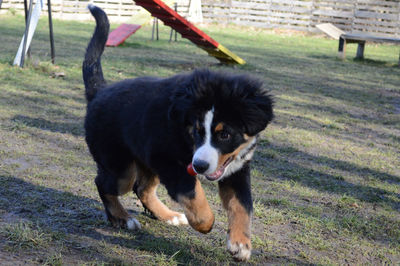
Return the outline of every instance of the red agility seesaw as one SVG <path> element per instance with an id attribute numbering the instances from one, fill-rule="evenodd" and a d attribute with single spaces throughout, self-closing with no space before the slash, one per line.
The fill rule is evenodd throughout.
<path id="1" fill-rule="evenodd" d="M 106 45 L 107 46 L 112 46 L 114 47 L 119 45 L 124 42 L 127 38 L 136 32 L 141 27 L 140 25 L 132 24 L 121 24 L 121 25 L 110 33 L 107 40 Z"/>
<path id="2" fill-rule="evenodd" d="M 151 13 L 155 17 L 163 21 L 165 25 L 169 26 L 181 34 L 183 38 L 189 39 L 192 42 L 198 46 L 203 49 L 210 55 L 218 59 L 221 63 L 245 64 L 244 60 L 233 53 L 228 49 L 214 40 L 206 34 L 184 18 L 160 0 L 134 0 L 137 5 L 141 6 Z"/>

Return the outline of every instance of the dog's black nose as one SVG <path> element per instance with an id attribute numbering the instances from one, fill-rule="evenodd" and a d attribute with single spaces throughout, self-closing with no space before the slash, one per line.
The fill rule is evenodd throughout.
<path id="1" fill-rule="evenodd" d="M 209 167 L 209 163 L 205 161 L 201 160 L 195 160 L 193 163 L 193 167 L 196 172 L 202 174 L 200 173 L 204 173 Z"/>

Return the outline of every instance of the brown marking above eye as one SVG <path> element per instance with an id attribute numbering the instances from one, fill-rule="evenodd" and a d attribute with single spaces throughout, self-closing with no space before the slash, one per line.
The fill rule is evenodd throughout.
<path id="1" fill-rule="evenodd" d="M 222 131 L 224 127 L 223 123 L 218 123 L 215 128 L 214 130 L 215 132 Z"/>
<path id="2" fill-rule="evenodd" d="M 200 126 L 199 121 L 196 121 L 196 129 L 199 130 L 200 130 Z"/>

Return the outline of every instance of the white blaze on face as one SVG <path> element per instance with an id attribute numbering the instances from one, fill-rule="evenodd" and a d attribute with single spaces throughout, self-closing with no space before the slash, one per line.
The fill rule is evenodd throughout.
<path id="1" fill-rule="evenodd" d="M 201 174 L 207 175 L 211 174 L 216 171 L 218 164 L 218 152 L 215 148 L 211 146 L 211 141 L 212 131 L 211 127 L 213 119 L 214 112 L 214 108 L 209 111 L 206 114 L 204 118 L 204 123 L 203 123 L 205 131 L 205 135 L 203 144 L 197 149 L 193 157 L 192 163 L 196 162 L 194 161 L 199 160 L 208 162 L 209 166 L 208 170 Z"/>

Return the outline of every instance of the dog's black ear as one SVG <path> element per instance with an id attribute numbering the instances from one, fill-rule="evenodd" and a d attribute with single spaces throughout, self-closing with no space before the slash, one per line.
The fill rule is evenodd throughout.
<path id="1" fill-rule="evenodd" d="M 169 120 L 177 122 L 183 125 L 190 123 L 190 119 L 193 115 L 193 111 L 194 93 L 190 87 L 184 86 L 183 87 L 177 88 L 175 90 L 171 97 L 170 96 L 171 105 L 168 112 L 168 116 Z"/>
<path id="2" fill-rule="evenodd" d="M 270 96 L 265 92 L 260 92 L 262 93 L 257 93 L 247 101 L 247 108 L 245 108 L 244 117 L 244 121 L 247 135 L 253 136 L 265 129 L 268 124 L 272 121 L 273 117 L 273 102 Z"/>
<path id="3" fill-rule="evenodd" d="M 212 89 L 213 87 L 210 81 L 211 71 L 204 69 L 198 69 L 189 74 L 178 76 L 175 81 L 177 85 L 170 98 L 171 104 L 169 111 L 169 118 L 186 126 L 190 124 L 197 113 L 202 109 L 212 108 L 212 101 L 214 93 Z"/>

